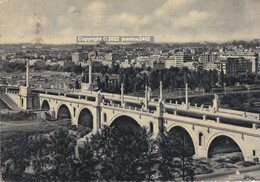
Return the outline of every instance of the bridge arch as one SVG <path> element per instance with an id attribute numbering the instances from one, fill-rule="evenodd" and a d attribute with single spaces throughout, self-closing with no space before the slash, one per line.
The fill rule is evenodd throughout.
<path id="1" fill-rule="evenodd" d="M 138 120 L 133 117 L 130 116 L 126 114 L 121 114 L 117 115 L 111 119 L 111 121 L 107 124 L 110 126 L 117 126 L 125 128 L 129 128 L 134 130 L 138 130 L 141 129 L 142 126 L 139 124 Z"/>
<path id="2" fill-rule="evenodd" d="M 93 115 L 90 109 L 86 107 L 83 107 L 79 110 L 77 119 L 78 125 L 80 125 L 93 129 L 94 119 L 93 120 Z"/>
<path id="3" fill-rule="evenodd" d="M 46 100 L 45 99 L 42 103 L 41 108 L 41 110 L 49 111 L 50 109 L 50 105 L 48 101 Z"/>
<path id="4" fill-rule="evenodd" d="M 167 131 L 169 132 L 173 132 L 175 130 L 181 130 L 185 132 L 187 137 L 188 137 L 190 141 L 193 146 L 193 155 L 196 155 L 198 153 L 197 148 L 195 144 L 195 140 L 196 141 L 193 135 L 192 136 L 192 131 L 191 131 L 183 126 L 178 124 L 174 124 L 170 126 Z"/>
<path id="5" fill-rule="evenodd" d="M 66 104 L 62 103 L 64 104 L 60 104 L 57 109 L 57 118 L 58 120 L 63 119 L 72 119 L 72 117 L 71 112 L 69 108 Z"/>
<path id="6" fill-rule="evenodd" d="M 235 143 L 242 153 L 244 160 L 246 159 L 246 155 L 245 155 L 246 153 L 244 147 L 242 147 L 242 143 L 235 137 L 227 133 L 220 132 L 222 133 L 218 133 L 212 136 L 208 141 L 206 147 L 207 145 L 206 150 L 206 156 L 209 157 L 211 156 L 209 156 L 210 154 L 210 150 L 214 142 L 221 137 L 226 137 L 224 138 L 230 139 L 228 140 Z"/>

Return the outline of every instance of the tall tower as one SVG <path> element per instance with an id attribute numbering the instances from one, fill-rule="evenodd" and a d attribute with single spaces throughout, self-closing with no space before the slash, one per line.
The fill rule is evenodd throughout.
<path id="1" fill-rule="evenodd" d="M 92 85 L 92 61 L 93 60 L 89 59 L 89 84 Z"/>
<path id="2" fill-rule="evenodd" d="M 20 104 L 21 108 L 25 110 L 29 110 L 33 109 L 33 94 L 32 96 L 29 80 L 29 60 L 27 60 L 26 63 L 26 85 L 24 86 L 20 86 L 19 90 L 21 91 L 19 93 L 21 101 L 20 103 L 22 104 Z"/>
<path id="3" fill-rule="evenodd" d="M 90 58 L 87 63 L 87 64 L 89 68 L 88 76 L 88 80 L 84 79 L 82 80 L 85 80 L 81 82 L 81 91 L 91 91 L 95 90 L 95 86 L 92 81 L 92 62 L 91 58 Z"/>
<path id="4" fill-rule="evenodd" d="M 26 87 L 29 87 L 29 61 L 27 61 L 26 66 Z"/>

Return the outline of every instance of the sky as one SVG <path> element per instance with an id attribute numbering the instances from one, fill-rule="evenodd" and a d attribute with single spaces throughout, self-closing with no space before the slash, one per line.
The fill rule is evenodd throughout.
<path id="1" fill-rule="evenodd" d="M 36 37 L 35 32 L 36 19 L 35 14 L 39 17 L 39 21 L 42 28 L 42 35 L 43 43 L 59 44 L 76 43 L 76 36 L 108 36 L 112 35 L 127 36 L 155 36 L 155 42 L 201 42 L 205 41 L 214 42 L 222 42 L 236 40 L 250 40 L 260 38 L 260 0 L 0 0 L 0 43 L 33 43 Z"/>

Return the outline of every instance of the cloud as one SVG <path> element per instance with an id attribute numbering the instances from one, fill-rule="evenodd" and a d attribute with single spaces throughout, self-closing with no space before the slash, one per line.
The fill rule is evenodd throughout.
<path id="1" fill-rule="evenodd" d="M 187 14 L 188 15 L 183 16 L 178 19 L 176 20 L 178 21 L 173 21 L 173 25 L 175 26 L 182 27 L 192 27 L 200 25 L 198 24 L 206 23 L 203 21 L 206 21 L 208 17 L 208 13 L 205 11 L 201 11 L 193 10 L 191 11 Z"/>
<path id="2" fill-rule="evenodd" d="M 114 23 L 116 25 L 122 27 L 132 27 L 132 28 L 136 27 L 138 28 L 143 26 L 147 24 L 151 21 L 150 18 L 150 16 L 144 16 L 144 17 L 131 14 L 127 13 L 123 13 L 119 15 L 115 15 L 110 21 Z"/>
<path id="3" fill-rule="evenodd" d="M 0 5 L 6 1 L 8 0 L 0 0 Z"/>
<path id="4" fill-rule="evenodd" d="M 34 36 L 34 30 L 35 21 L 33 17 L 35 13 L 39 14 L 42 18 L 43 34 L 45 43 L 52 42 L 75 43 L 75 37 L 78 35 L 154 35 L 157 42 L 176 42 L 218 40 L 222 41 L 236 39 L 242 39 L 259 38 L 260 34 L 259 30 L 260 24 L 260 2 L 256 0 L 217 0 L 213 1 L 203 0 L 140 0 L 130 0 L 132 1 L 122 0 L 109 1 L 101 0 L 55 0 L 51 2 L 42 0 L 28 0 L 24 1 L 14 0 L 3 0 L 1 12 L 1 28 L 2 42 L 30 42 Z M 76 11 L 78 13 L 71 13 Z"/>
<path id="5" fill-rule="evenodd" d="M 68 13 L 72 13 L 76 11 L 76 10 L 75 6 L 69 6 L 68 11 Z"/>
<path id="6" fill-rule="evenodd" d="M 104 22 L 106 10 L 106 6 L 104 2 L 99 0 L 98 1 L 94 1 L 89 4 L 86 5 L 82 10 L 81 22 L 89 27 L 98 27 Z"/>
<path id="7" fill-rule="evenodd" d="M 169 13 L 170 12 L 181 9 L 186 6 L 189 1 L 190 3 L 190 0 L 167 0 L 162 6 L 155 11 L 155 15 L 157 16 L 161 16 Z"/>
<path id="8" fill-rule="evenodd" d="M 106 6 L 104 2 L 99 0 L 98 1 L 94 1 L 89 4 L 87 9 L 88 9 L 89 12 L 95 12 L 99 13 L 105 10 Z"/>

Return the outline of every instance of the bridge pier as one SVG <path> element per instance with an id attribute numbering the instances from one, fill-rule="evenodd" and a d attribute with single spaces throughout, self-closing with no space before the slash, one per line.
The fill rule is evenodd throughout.
<path id="1" fill-rule="evenodd" d="M 96 106 L 94 110 L 93 119 L 93 128 L 92 133 L 94 134 L 98 132 L 98 131 L 101 127 L 101 111 L 100 106 Z"/>
<path id="2" fill-rule="evenodd" d="M 71 124 L 77 126 L 78 126 L 78 119 L 76 117 L 72 117 L 71 120 Z"/>
<path id="3" fill-rule="evenodd" d="M 197 149 L 197 150 L 193 157 L 195 159 L 203 158 L 207 158 L 208 157 L 207 154 L 207 149 L 206 148 L 202 146 L 198 146 Z"/>

